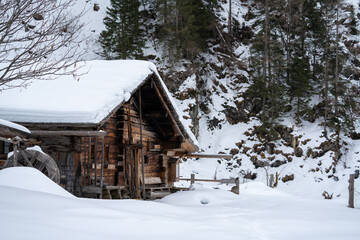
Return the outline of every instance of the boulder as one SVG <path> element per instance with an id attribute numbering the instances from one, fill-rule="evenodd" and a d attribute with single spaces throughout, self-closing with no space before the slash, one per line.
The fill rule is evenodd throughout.
<path id="1" fill-rule="evenodd" d="M 45 19 L 44 18 L 41 14 L 37 13 L 34 13 L 33 16 L 34 19 L 38 21 Z"/>
<path id="2" fill-rule="evenodd" d="M 295 149 L 295 156 L 298 157 L 302 157 L 303 156 L 303 152 L 302 148 L 298 147 Z"/>
<path id="3" fill-rule="evenodd" d="M 292 175 L 287 175 L 281 179 L 284 183 L 289 181 L 293 181 L 294 179 L 294 174 L 290 174 Z"/>

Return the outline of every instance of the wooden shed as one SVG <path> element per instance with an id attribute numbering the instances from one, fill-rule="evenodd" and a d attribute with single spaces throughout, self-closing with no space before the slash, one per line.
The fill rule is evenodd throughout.
<path id="1" fill-rule="evenodd" d="M 42 150 L 55 160 L 60 170 L 61 182 L 68 191 L 78 196 L 113 198 L 153 198 L 167 194 L 178 177 L 178 165 L 179 157 L 188 155 L 198 150 L 196 139 L 187 126 L 182 122 L 180 113 L 153 64 L 145 61 L 88 61 L 85 65 L 86 74 L 77 79 L 67 76 L 51 81 L 36 81 L 26 89 L 12 89 L 0 93 L 0 118 L 18 123 L 28 128 L 34 137 L 31 143 L 41 146 Z"/>

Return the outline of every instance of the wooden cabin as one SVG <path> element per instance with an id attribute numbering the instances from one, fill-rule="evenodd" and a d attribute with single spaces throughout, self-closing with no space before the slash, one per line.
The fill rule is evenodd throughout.
<path id="1" fill-rule="evenodd" d="M 179 157 L 198 151 L 196 140 L 189 128 L 182 123 L 181 116 L 166 87 L 153 64 L 145 61 L 120 61 L 88 61 L 84 67 L 86 73 L 77 80 L 65 75 L 54 81 L 36 81 L 26 89 L 12 89 L 0 93 L 0 118 L 18 123 L 28 128 L 32 134 L 31 144 L 39 145 L 45 153 L 49 154 L 56 162 L 59 168 L 61 176 L 60 183 L 70 192 L 78 196 L 110 198 L 155 198 L 165 195 L 177 180 Z M 4 152 L 0 156 L 4 157 Z"/>

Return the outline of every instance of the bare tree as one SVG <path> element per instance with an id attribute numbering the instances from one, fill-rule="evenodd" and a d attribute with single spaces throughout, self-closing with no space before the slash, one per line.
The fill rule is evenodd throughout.
<path id="1" fill-rule="evenodd" d="M 75 63 L 79 61 L 82 55 L 78 47 L 80 32 L 82 25 L 79 21 L 80 17 L 85 11 L 82 11 L 76 14 L 72 12 L 76 0 L 0 0 L 0 91 L 7 89 L 26 85 L 27 81 L 35 79 L 48 79 L 57 75 L 70 74 L 75 74 L 77 69 Z"/>

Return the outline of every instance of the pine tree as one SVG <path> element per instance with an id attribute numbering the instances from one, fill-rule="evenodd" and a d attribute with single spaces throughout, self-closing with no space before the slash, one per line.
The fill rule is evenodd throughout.
<path id="1" fill-rule="evenodd" d="M 310 91 L 310 68 L 309 61 L 308 57 L 304 56 L 294 57 L 291 64 L 289 73 L 291 81 L 289 83 L 289 96 L 296 99 L 296 117 L 298 122 L 301 121 L 301 113 L 300 115 L 301 110 L 306 109 L 307 100 L 310 94 L 309 89 Z"/>
<path id="2" fill-rule="evenodd" d="M 143 31 L 140 26 L 140 16 L 139 12 L 140 2 L 137 0 L 111 0 L 111 7 L 107 9 L 107 15 L 104 20 L 104 22 L 106 29 L 101 33 L 99 41 L 103 49 L 102 55 L 108 59 L 141 58 L 143 54 L 142 50 L 145 45 L 145 40 Z"/>
<path id="3" fill-rule="evenodd" d="M 271 133 L 273 128 L 276 124 L 283 111 L 285 101 L 284 94 L 284 86 L 285 74 L 284 70 L 286 65 L 286 58 L 283 46 L 280 41 L 281 37 L 279 32 L 284 30 L 278 27 L 283 24 L 284 19 L 278 14 L 279 10 L 278 6 L 282 6 L 282 0 L 277 0 L 271 4 L 269 4 L 269 0 L 264 1 L 256 0 L 258 12 L 255 12 L 259 15 L 264 15 L 264 18 L 259 18 L 260 20 L 255 23 L 255 27 L 258 29 L 257 33 L 253 39 L 253 43 L 251 47 L 251 78 L 253 83 L 250 87 L 248 92 L 249 96 L 255 99 L 261 98 L 262 111 L 261 112 L 261 119 L 266 129 Z"/>

